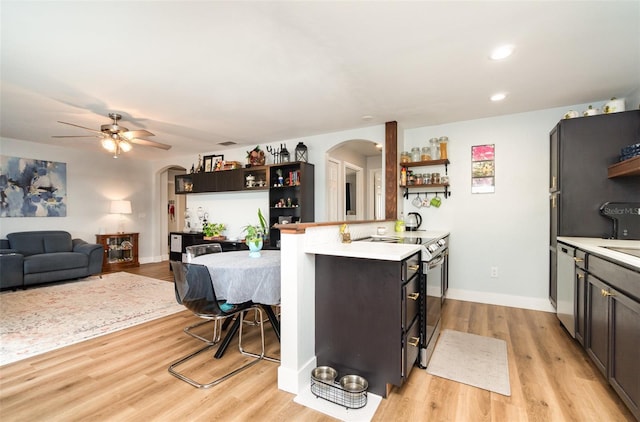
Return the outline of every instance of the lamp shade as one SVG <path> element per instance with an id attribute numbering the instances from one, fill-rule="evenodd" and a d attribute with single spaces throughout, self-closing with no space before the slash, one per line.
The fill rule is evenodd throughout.
<path id="1" fill-rule="evenodd" d="M 119 214 L 132 214 L 131 201 L 125 200 L 119 200 L 117 201 L 111 201 L 110 212 L 110 213 Z"/>

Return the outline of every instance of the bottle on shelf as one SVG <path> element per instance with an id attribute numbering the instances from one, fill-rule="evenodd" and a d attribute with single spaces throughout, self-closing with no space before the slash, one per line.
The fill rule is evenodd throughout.
<path id="1" fill-rule="evenodd" d="M 401 172 L 401 185 L 404 186 L 407 184 L 407 169 L 406 167 L 402 167 Z"/>
<path id="2" fill-rule="evenodd" d="M 430 139 L 431 159 L 434 160 L 439 160 L 440 158 L 438 147 L 438 138 L 432 138 Z"/>
<path id="3" fill-rule="evenodd" d="M 448 157 L 447 153 L 447 149 L 448 137 L 447 136 L 443 136 L 439 138 L 440 159 L 447 159 Z"/>

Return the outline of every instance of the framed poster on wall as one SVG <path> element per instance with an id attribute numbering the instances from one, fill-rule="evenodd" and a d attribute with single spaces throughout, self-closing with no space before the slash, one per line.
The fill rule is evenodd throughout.
<path id="1" fill-rule="evenodd" d="M 66 217 L 67 205 L 66 178 L 66 163 L 0 155 L 0 203 L 0 217 Z"/>
<path id="2" fill-rule="evenodd" d="M 471 150 L 472 158 L 471 162 L 472 168 L 472 176 L 471 193 L 495 193 L 495 144 L 488 144 L 486 145 L 482 145 L 472 146 Z"/>

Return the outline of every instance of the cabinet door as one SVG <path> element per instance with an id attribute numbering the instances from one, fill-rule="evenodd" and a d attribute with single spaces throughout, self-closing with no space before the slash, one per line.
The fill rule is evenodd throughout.
<path id="1" fill-rule="evenodd" d="M 602 292 L 609 292 L 610 288 L 592 275 L 588 274 L 586 278 L 587 295 L 586 318 L 586 325 L 587 329 L 586 338 L 586 347 L 587 352 L 603 375 L 607 376 L 608 352 L 609 326 L 609 317 L 608 296 L 603 296 Z"/>
<path id="2" fill-rule="evenodd" d="M 610 298 L 611 314 L 611 321 L 610 328 L 611 332 L 610 341 L 609 381 L 620 396 L 630 409 L 636 418 L 640 419 L 640 412 L 639 408 L 640 400 L 640 365 L 638 361 L 638 354 L 640 350 L 640 303 L 623 294 L 612 289 Z"/>
<path id="3" fill-rule="evenodd" d="M 552 305 L 555 309 L 557 306 L 557 255 L 555 247 L 550 247 L 549 258 L 549 298 Z"/>
<path id="4" fill-rule="evenodd" d="M 586 306 L 586 294 L 587 290 L 586 281 L 586 274 L 584 270 L 580 268 L 576 268 L 576 288 L 575 292 L 576 296 L 575 307 L 575 337 L 581 345 L 585 346 L 585 340 L 586 320 L 585 316 Z"/>
<path id="5" fill-rule="evenodd" d="M 559 124 L 550 132 L 550 156 L 549 191 L 552 192 L 556 191 L 560 189 L 559 178 L 558 180 L 559 172 L 559 136 L 560 126 Z"/>

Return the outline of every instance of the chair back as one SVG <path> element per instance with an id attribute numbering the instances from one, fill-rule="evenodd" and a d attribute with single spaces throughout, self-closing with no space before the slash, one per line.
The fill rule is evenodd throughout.
<path id="1" fill-rule="evenodd" d="M 186 254 L 186 262 L 191 263 L 193 258 L 202 255 L 214 253 L 218 253 L 222 252 L 222 246 L 218 243 L 209 243 L 203 244 L 189 246 L 185 248 Z"/>
<path id="2" fill-rule="evenodd" d="M 203 265 L 184 263 L 177 261 L 171 261 L 174 276 L 176 300 L 197 315 L 212 316 L 218 316 L 227 315 L 227 313 L 221 310 L 220 305 L 216 297 L 212 281 L 207 267 Z"/>

